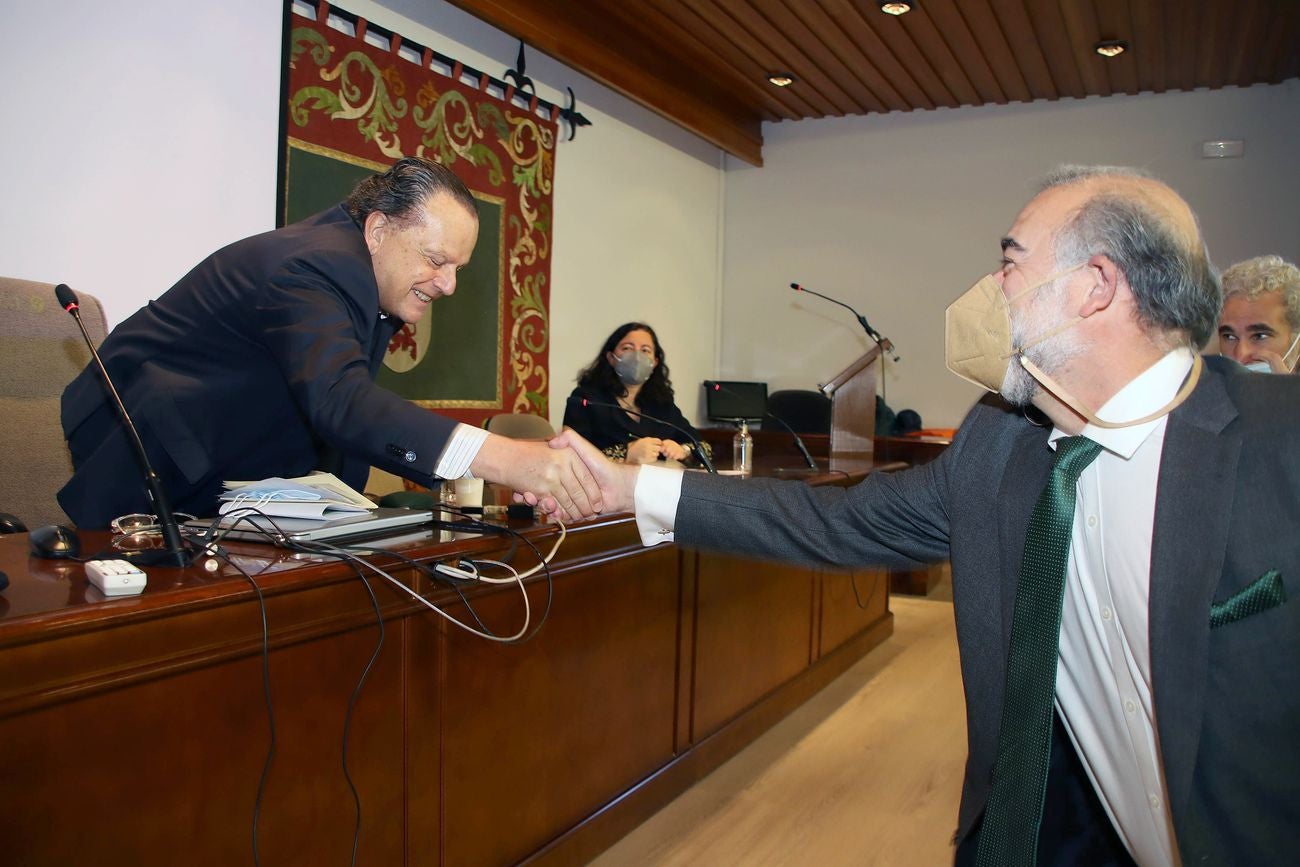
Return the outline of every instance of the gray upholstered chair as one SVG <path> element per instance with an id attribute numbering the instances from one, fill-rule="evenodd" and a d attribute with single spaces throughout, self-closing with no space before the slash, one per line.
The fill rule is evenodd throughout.
<path id="1" fill-rule="evenodd" d="M 505 437 L 517 439 L 552 439 L 556 434 L 555 430 L 546 419 L 536 415 L 517 413 L 504 413 L 489 417 L 483 424 L 489 432 Z"/>
<path id="2" fill-rule="evenodd" d="M 0 511 L 15 515 L 31 529 L 48 524 L 69 522 L 54 496 L 72 474 L 71 461 L 60 424 L 60 397 L 65 387 L 87 364 L 91 357 L 73 318 L 58 305 L 52 284 L 0 277 Z M 107 332 L 104 310 L 98 300 L 83 292 L 79 294 L 81 315 L 88 331 L 98 345 Z"/>

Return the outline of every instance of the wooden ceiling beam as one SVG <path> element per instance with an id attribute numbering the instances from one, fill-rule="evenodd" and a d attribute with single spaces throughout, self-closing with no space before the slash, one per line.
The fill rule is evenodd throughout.
<path id="1" fill-rule="evenodd" d="M 540 4 L 526 0 L 450 0 L 456 6 L 592 78 L 752 165 L 762 166 L 761 120 L 757 112 L 744 108 L 741 102 L 711 81 L 695 76 L 690 68 L 652 55 L 657 50 L 633 33 L 618 33 L 609 28 L 610 12 L 591 2 L 585 15 L 565 1 Z M 588 26 L 577 27 L 577 20 Z"/>
<path id="2" fill-rule="evenodd" d="M 1280 81 L 1300 76 L 1300 0 L 925 0 L 901 19 L 882 14 L 875 0 L 451 0 L 455 5 L 596 80 L 741 159 L 760 166 L 763 122 L 1120 93 L 1156 93 Z M 1096 40 L 1111 37 L 1130 41 L 1130 53 L 1104 60 L 1093 53 Z M 797 77 L 791 88 L 769 87 L 766 75 L 787 70 Z"/>

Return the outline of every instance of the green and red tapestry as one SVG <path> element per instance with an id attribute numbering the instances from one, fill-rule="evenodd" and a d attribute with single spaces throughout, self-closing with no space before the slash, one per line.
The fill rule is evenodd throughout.
<path id="1" fill-rule="evenodd" d="M 481 234 L 471 263 L 460 272 L 456 294 L 435 301 L 419 324 L 405 326 L 390 343 L 379 383 L 419 404 L 474 425 L 499 412 L 547 413 L 552 180 L 555 162 L 556 123 L 536 113 L 536 102 L 521 108 L 508 90 L 499 97 L 462 81 L 463 69 L 456 63 L 444 76 L 430 67 L 434 55 L 384 31 L 382 47 L 367 39 L 368 22 L 319 2 L 312 19 L 295 6 L 287 16 L 288 39 L 282 223 L 294 222 L 342 201 L 360 179 L 410 154 L 432 158 L 453 169 L 476 195 Z"/>

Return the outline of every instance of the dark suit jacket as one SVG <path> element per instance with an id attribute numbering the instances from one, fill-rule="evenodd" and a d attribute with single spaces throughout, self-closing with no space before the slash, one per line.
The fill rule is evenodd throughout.
<path id="1" fill-rule="evenodd" d="M 581 401 L 585 399 L 601 403 L 616 404 L 619 396 L 594 388 L 579 386 L 573 390 L 567 402 L 563 425 L 573 429 L 598 448 L 605 449 L 618 444 L 626 445 L 635 439 L 650 437 L 671 440 L 685 446 L 691 445 L 691 438 L 672 426 L 682 428 L 698 439 L 698 434 L 674 403 L 650 403 L 638 407 L 650 416 L 671 423 L 663 424 L 645 417 L 634 419 L 617 407 L 582 406 Z"/>
<path id="2" fill-rule="evenodd" d="M 1300 601 L 1294 599 L 1212 628 L 1210 607 L 1239 593 L 1276 568 L 1292 597 L 1300 587 L 1300 379 L 1246 373 L 1230 362 L 1207 358 L 1207 369 L 1191 397 L 1169 417 L 1159 473 L 1150 582 L 1150 646 L 1159 746 L 1179 848 L 1185 864 L 1291 864 L 1300 850 Z M 676 522 L 679 544 L 815 563 L 905 565 L 950 557 L 968 723 L 969 752 L 959 820 L 959 839 L 968 834 L 983 812 L 996 753 L 1015 591 L 1030 513 L 1050 471 L 1049 428 L 1035 427 L 1019 414 L 985 400 L 970 413 L 948 451 L 933 463 L 897 474 L 872 475 L 852 488 L 811 488 L 796 482 L 722 479 L 686 474 Z"/>
<path id="3" fill-rule="evenodd" d="M 116 327 L 99 350 L 135 422 L 174 509 L 213 515 L 222 481 L 301 475 L 317 468 L 330 469 L 355 488 L 363 487 L 371 464 L 429 485 L 434 464 L 456 423 L 430 413 L 372 383 L 387 344 L 401 323 L 380 315 L 374 271 L 360 229 L 340 205 L 304 221 L 240 241 L 212 254 L 158 299 Z M 66 513 L 81 527 L 101 527 L 120 514 L 151 511 L 134 451 L 110 407 L 97 372 L 89 367 L 64 391 L 62 423 L 72 454 L 75 474 L 57 496 Z"/>

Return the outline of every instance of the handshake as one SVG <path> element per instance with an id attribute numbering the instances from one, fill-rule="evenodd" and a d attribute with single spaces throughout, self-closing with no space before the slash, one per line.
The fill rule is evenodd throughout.
<path id="1" fill-rule="evenodd" d="M 637 473 L 637 466 L 615 463 L 571 429 L 565 431 L 547 443 L 510 439 L 490 434 L 470 466 L 474 475 L 513 488 L 516 501 L 538 507 L 549 516 L 569 521 L 600 513 L 631 511 L 634 506 L 633 492 Z"/>

